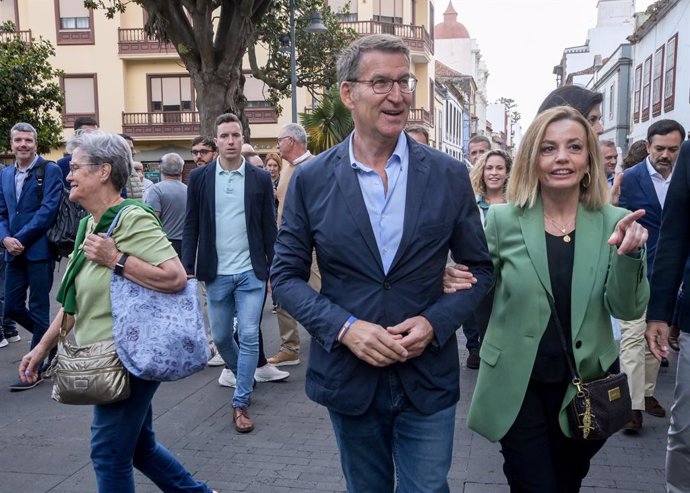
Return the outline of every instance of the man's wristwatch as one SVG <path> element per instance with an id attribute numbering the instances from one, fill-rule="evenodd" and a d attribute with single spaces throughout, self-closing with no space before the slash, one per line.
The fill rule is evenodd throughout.
<path id="1" fill-rule="evenodd" d="M 124 253 L 120 258 L 117 263 L 114 269 L 114 273 L 121 276 L 123 275 L 123 270 L 126 262 L 129 256 L 128 254 Z"/>

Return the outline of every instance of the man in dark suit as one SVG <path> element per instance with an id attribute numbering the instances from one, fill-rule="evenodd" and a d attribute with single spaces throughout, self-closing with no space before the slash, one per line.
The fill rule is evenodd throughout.
<path id="1" fill-rule="evenodd" d="M 673 493 L 690 491 L 690 297 L 686 292 L 676 306 L 676 295 L 681 282 L 686 290 L 690 281 L 687 266 L 690 262 L 690 161 L 690 140 L 682 145 L 668 192 L 668 197 L 665 204 L 651 285 L 651 295 L 647 315 L 649 321 L 646 336 L 651 351 L 659 359 L 668 356 L 668 330 L 676 309 L 678 313 L 678 325 L 681 331 L 679 338 L 680 347 L 673 404 L 671 408 L 671 423 L 668 433 L 668 442 L 666 460 L 666 478 L 668 491 Z"/>
<path id="2" fill-rule="evenodd" d="M 37 132 L 29 123 L 16 123 L 10 133 L 12 151 L 15 156 L 15 165 L 4 168 L 0 174 L 0 239 L 5 249 L 6 272 L 4 312 L 3 316 L 14 320 L 32 333 L 31 349 L 37 345 L 49 326 L 49 312 L 50 308 L 49 293 L 52 285 L 55 254 L 48 242 L 46 232 L 55 223 L 62 191 L 62 177 L 60 169 L 55 163 L 45 160 L 37 154 Z M 35 387 L 41 380 L 40 376 L 34 383 L 24 383 L 20 381 L 10 386 L 11 391 L 19 391 Z M 27 291 L 29 303 L 26 307 Z"/>
<path id="3" fill-rule="evenodd" d="M 236 389 L 232 400 L 234 425 L 238 432 L 245 433 L 255 429 L 247 410 L 249 404 L 258 357 L 260 316 L 262 312 L 269 266 L 273 257 L 273 246 L 276 236 L 276 226 L 273 202 L 273 189 L 269 173 L 247 163 L 240 153 L 243 142 L 242 125 L 237 116 L 227 113 L 216 118 L 216 143 L 219 157 L 209 165 L 193 170 L 189 177 L 186 214 L 182 247 L 182 261 L 188 273 L 206 284 L 209 318 L 214 341 L 222 357 L 236 376 Z M 233 337 L 233 319 L 237 315 L 238 346 Z"/>
<path id="4" fill-rule="evenodd" d="M 75 135 L 77 135 L 81 132 L 92 132 L 98 130 L 98 124 L 96 120 L 90 117 L 77 117 L 74 122 L 73 126 Z M 70 185 L 67 180 L 67 176 L 70 171 L 71 154 L 67 154 L 55 163 L 61 168 L 64 187 L 69 189 Z"/>
<path id="5" fill-rule="evenodd" d="M 345 141 L 296 169 L 288 190 L 271 275 L 274 298 L 312 334 L 306 385 L 307 396 L 328 408 L 338 444 L 348 491 L 392 492 L 397 484 L 401 491 L 448 492 L 447 475 L 451 461 L 456 402 L 459 397 L 459 367 L 456 329 L 472 314 L 489 286 L 492 268 L 466 167 L 456 160 L 429 147 L 419 144 L 404 133 L 416 80 L 410 73 L 409 51 L 399 38 L 388 35 L 373 35 L 357 39 L 341 53 L 337 66 L 341 100 L 352 113 L 355 130 Z M 443 294 L 442 277 L 449 249 L 456 260 L 467 264 L 478 281 L 471 289 L 453 294 Z M 323 280 L 320 294 L 308 285 L 313 248 Z"/>
<path id="6" fill-rule="evenodd" d="M 647 150 L 649 154 L 647 158 L 624 172 L 621 184 L 619 205 L 632 211 L 644 208 L 645 214 L 639 221 L 648 231 L 647 251 L 648 279 L 652 276 L 662 214 L 674 166 L 686 130 L 676 121 L 665 119 L 651 124 L 647 132 Z M 667 413 L 654 396 L 659 364 L 647 347 L 644 337 L 646 326 L 645 316 L 637 320 L 619 321 L 621 333 L 620 358 L 621 368 L 627 375 L 632 400 L 633 418 L 624 429 L 627 433 L 637 433 L 642 427 L 644 410 L 652 416 L 663 417 Z"/>

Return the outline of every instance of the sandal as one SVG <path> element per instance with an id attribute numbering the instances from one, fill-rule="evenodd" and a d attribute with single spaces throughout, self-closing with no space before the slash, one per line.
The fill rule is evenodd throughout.
<path id="1" fill-rule="evenodd" d="M 680 350 L 678 337 L 679 339 L 679 328 L 676 326 L 671 326 L 668 341 L 669 346 L 675 351 L 679 351 Z"/>

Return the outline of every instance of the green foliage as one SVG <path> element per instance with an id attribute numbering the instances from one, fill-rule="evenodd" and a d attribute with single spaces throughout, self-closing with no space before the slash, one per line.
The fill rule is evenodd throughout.
<path id="1" fill-rule="evenodd" d="M 314 154 L 318 154 L 343 141 L 354 127 L 350 111 L 345 107 L 340 98 L 337 86 L 333 86 L 324 96 L 319 104 L 309 113 L 300 113 L 299 118 L 307 133 L 309 150 Z"/>
<path id="2" fill-rule="evenodd" d="M 340 51 L 357 37 L 354 30 L 343 28 L 325 0 L 295 0 L 296 38 L 296 59 L 297 87 L 308 87 L 312 96 L 318 99 L 321 90 L 336 83 L 336 59 Z M 290 54 L 289 47 L 289 0 L 275 0 L 269 14 L 257 26 L 255 42 L 250 44 L 248 50 L 252 73 L 255 77 L 265 82 L 269 88 L 265 98 L 280 114 L 280 100 L 291 96 Z M 307 28 L 310 22 L 310 13 L 319 12 L 327 31 L 319 33 L 308 33 Z M 257 63 L 256 48 L 257 44 L 269 51 L 266 63 L 262 66 Z"/>
<path id="3" fill-rule="evenodd" d="M 12 126 L 19 122 L 31 123 L 38 131 L 38 150 L 45 153 L 61 144 L 62 126 L 60 115 L 63 101 L 63 97 L 56 79 L 62 75 L 61 71 L 52 68 L 49 62 L 50 57 L 55 56 L 55 51 L 50 42 L 42 38 L 28 42 L 19 38 L 12 23 L 8 22 L 0 26 L 0 95 L 0 149 L 9 150 L 9 133 Z"/>

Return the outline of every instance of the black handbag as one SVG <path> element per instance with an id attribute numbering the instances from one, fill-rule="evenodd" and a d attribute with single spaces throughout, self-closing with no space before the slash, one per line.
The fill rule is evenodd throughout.
<path id="1" fill-rule="evenodd" d="M 632 418 L 632 404 L 626 374 L 621 372 L 617 374 L 607 374 L 601 378 L 586 383 L 577 375 L 574 359 L 567 349 L 566 336 L 557 314 L 552 296 L 546 292 L 554 321 L 558 330 L 562 347 L 565 355 L 572 378 L 571 383 L 577 390 L 576 394 L 568 405 L 566 411 L 572 438 L 578 440 L 604 440 L 623 428 Z"/>

